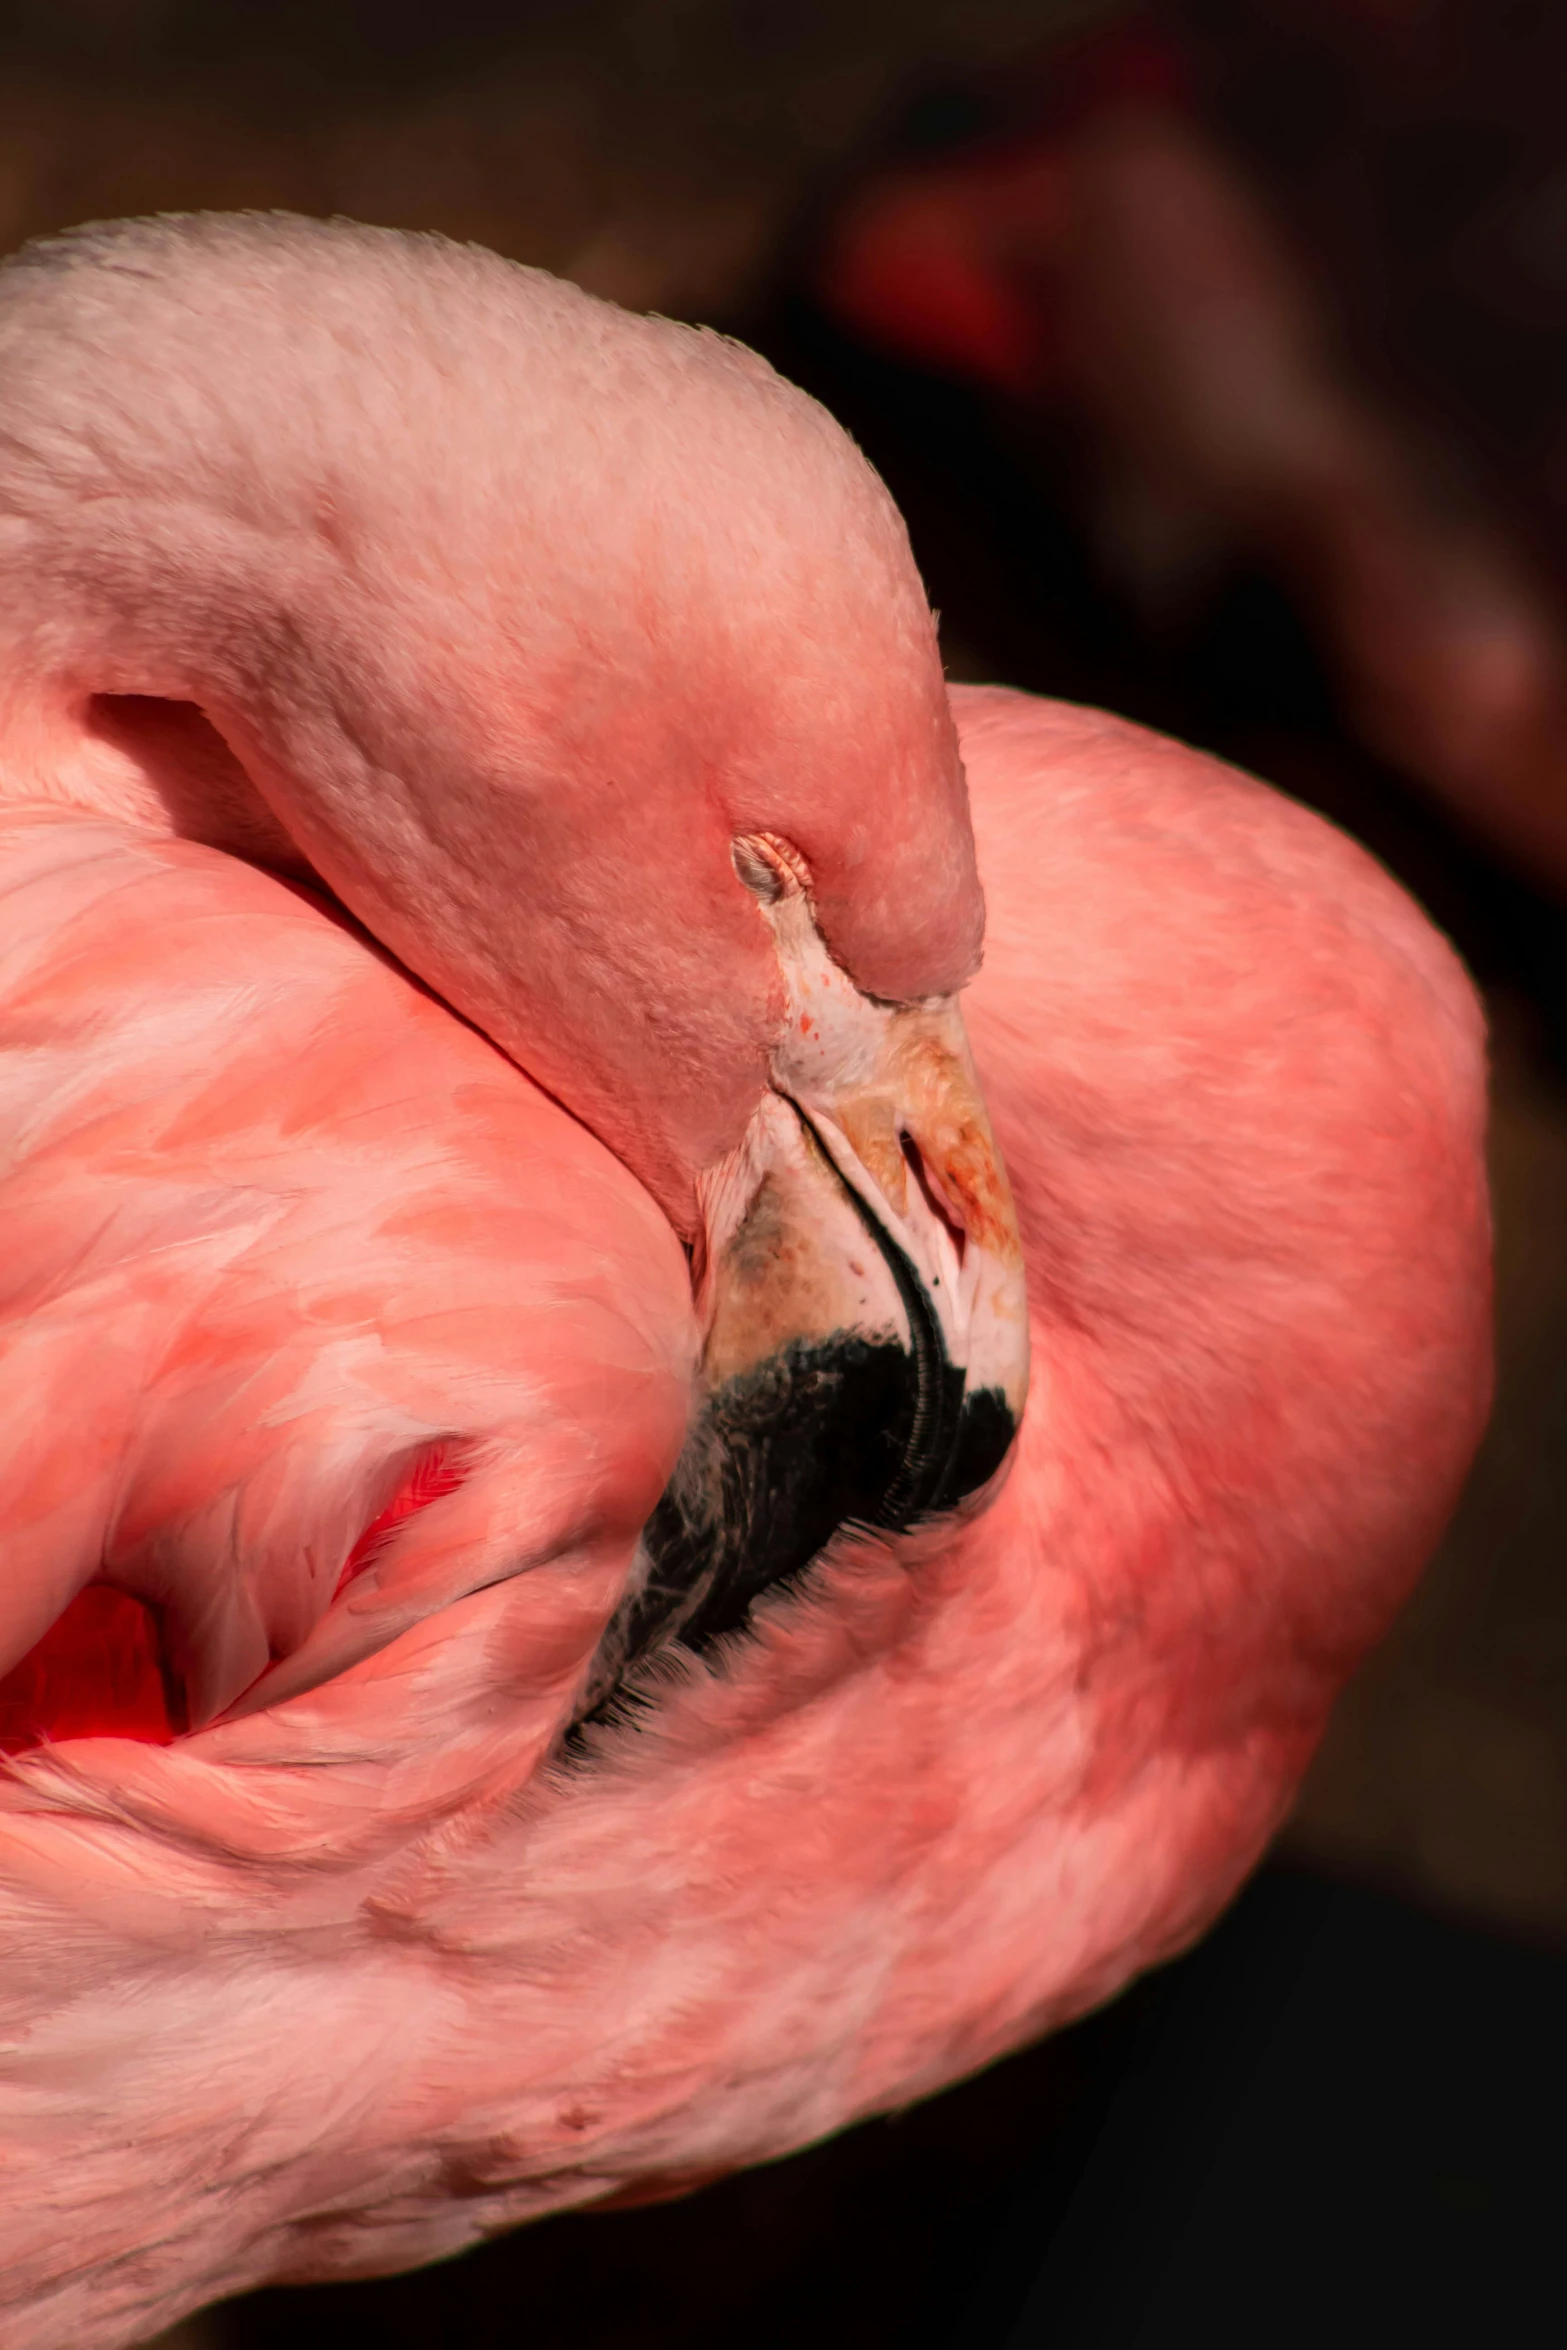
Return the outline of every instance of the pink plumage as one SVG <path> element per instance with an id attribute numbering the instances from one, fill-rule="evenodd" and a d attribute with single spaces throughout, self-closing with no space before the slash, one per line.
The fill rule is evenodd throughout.
<path id="1" fill-rule="evenodd" d="M 1361 851 L 1258 785 L 1116 721 L 996 691 L 952 695 L 990 926 L 966 1010 L 989 1120 L 948 998 L 975 955 L 974 855 L 929 618 L 886 497 L 833 427 L 751 358 L 446 247 L 286 222 L 109 231 L 15 271 L 0 298 L 0 374 L 21 451 L 0 462 L 0 559 L 13 593 L 0 673 L 0 1114 L 4 1128 L 4 1654 L 16 1754 L 0 1792 L 0 2307 L 19 2350 L 107 2350 L 258 2279 L 394 2268 L 562 2205 L 673 2190 L 928 2091 L 1096 2001 L 1202 1928 L 1263 1847 L 1346 1673 L 1401 1600 L 1448 1511 L 1486 1410 L 1483 1038 L 1469 983 L 1417 911 Z M 736 1485 L 773 1423 L 832 1392 L 806 1466 L 834 1479 L 833 1517 L 781 1437 L 757 1486 Z"/>

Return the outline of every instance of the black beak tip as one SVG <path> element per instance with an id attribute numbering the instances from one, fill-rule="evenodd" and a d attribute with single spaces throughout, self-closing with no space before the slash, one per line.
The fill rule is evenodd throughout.
<path id="1" fill-rule="evenodd" d="M 620 1609 L 600 1649 L 585 1709 L 570 1742 L 578 1751 L 586 1724 L 637 1715 L 627 1681 L 637 1664 L 672 1640 L 696 1654 L 745 1626 L 757 1598 L 797 1580 L 841 1528 L 857 1525 L 896 1535 L 956 1507 L 997 1475 L 1017 1431 L 1007 1398 L 995 1387 L 967 1393 L 962 1373 L 943 1361 L 933 1393 L 930 1360 L 897 1344 L 846 1332 L 823 1344 L 795 1343 L 711 1395 L 643 1536 L 644 1579 Z"/>
<path id="2" fill-rule="evenodd" d="M 956 1439 L 938 1500 L 934 1508 L 949 1509 L 990 1483 L 1000 1470 L 1016 1438 L 1019 1424 L 1006 1395 L 998 1388 L 988 1386 L 965 1394 L 959 1417 Z"/>

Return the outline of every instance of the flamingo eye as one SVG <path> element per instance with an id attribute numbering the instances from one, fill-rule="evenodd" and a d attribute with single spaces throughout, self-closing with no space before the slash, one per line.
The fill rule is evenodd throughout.
<path id="1" fill-rule="evenodd" d="M 789 843 L 770 833 L 737 836 L 731 847 L 732 864 L 740 881 L 765 905 L 775 904 L 786 895 L 798 894 L 808 889 L 809 875 L 803 859 Z"/>

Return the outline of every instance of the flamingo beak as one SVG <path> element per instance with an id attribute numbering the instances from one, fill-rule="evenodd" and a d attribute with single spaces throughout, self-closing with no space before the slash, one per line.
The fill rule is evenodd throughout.
<path id="1" fill-rule="evenodd" d="M 704 1330 L 703 1394 L 676 1472 L 644 1534 L 638 1581 L 603 1649 L 586 1712 L 601 1719 L 637 1658 L 672 1639 L 697 1652 L 744 1625 L 759 1598 L 799 1577 L 844 1527 L 900 1532 L 944 1513 L 978 1506 L 1003 1467 L 1022 1416 L 1028 1381 L 1028 1311 L 1016 1215 L 955 1000 L 892 1006 L 863 996 L 821 945 L 802 890 L 770 905 L 789 1004 L 766 1093 L 738 1150 L 705 1178 L 696 1299 Z"/>
<path id="2" fill-rule="evenodd" d="M 1016 1214 L 954 1002 L 904 1008 L 873 1007 L 881 1033 L 874 1056 L 859 1053 L 847 1082 L 791 1053 L 786 1085 L 763 1101 L 740 1159 L 708 1192 L 709 1261 L 700 1301 L 705 1323 L 704 1373 L 710 1395 L 729 1395 L 769 1367 L 809 1354 L 834 1360 L 839 1383 L 866 1355 L 890 1348 L 898 1355 L 891 1412 L 861 1415 L 858 1429 L 836 1411 L 838 1440 L 858 1452 L 850 1464 L 866 1522 L 901 1527 L 953 1505 L 986 1484 L 999 1468 L 1021 1418 L 1028 1377 L 1028 1321 Z M 897 1466 L 883 1489 L 870 1494 L 874 1458 L 897 1451 Z"/>

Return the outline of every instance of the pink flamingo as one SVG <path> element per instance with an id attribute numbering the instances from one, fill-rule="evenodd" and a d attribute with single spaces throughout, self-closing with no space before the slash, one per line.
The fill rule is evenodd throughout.
<path id="1" fill-rule="evenodd" d="M 393 2269 L 566 2204 L 668 2193 L 929 2091 L 1083 2009 L 1200 1930 L 1264 1846 L 1347 1672 L 1406 1591 L 1447 1513 L 1485 1413 L 1487 1277 L 1480 1022 L 1452 954 L 1363 853 L 1258 785 L 1118 722 L 994 690 L 951 698 L 899 520 L 831 421 L 747 353 L 442 242 L 298 221 L 201 219 L 94 230 L 23 255 L 0 280 L 0 728 L 5 1269 L 0 1900 L 0 2310 L 16 2350 L 119 2345 L 258 2279 Z"/>

